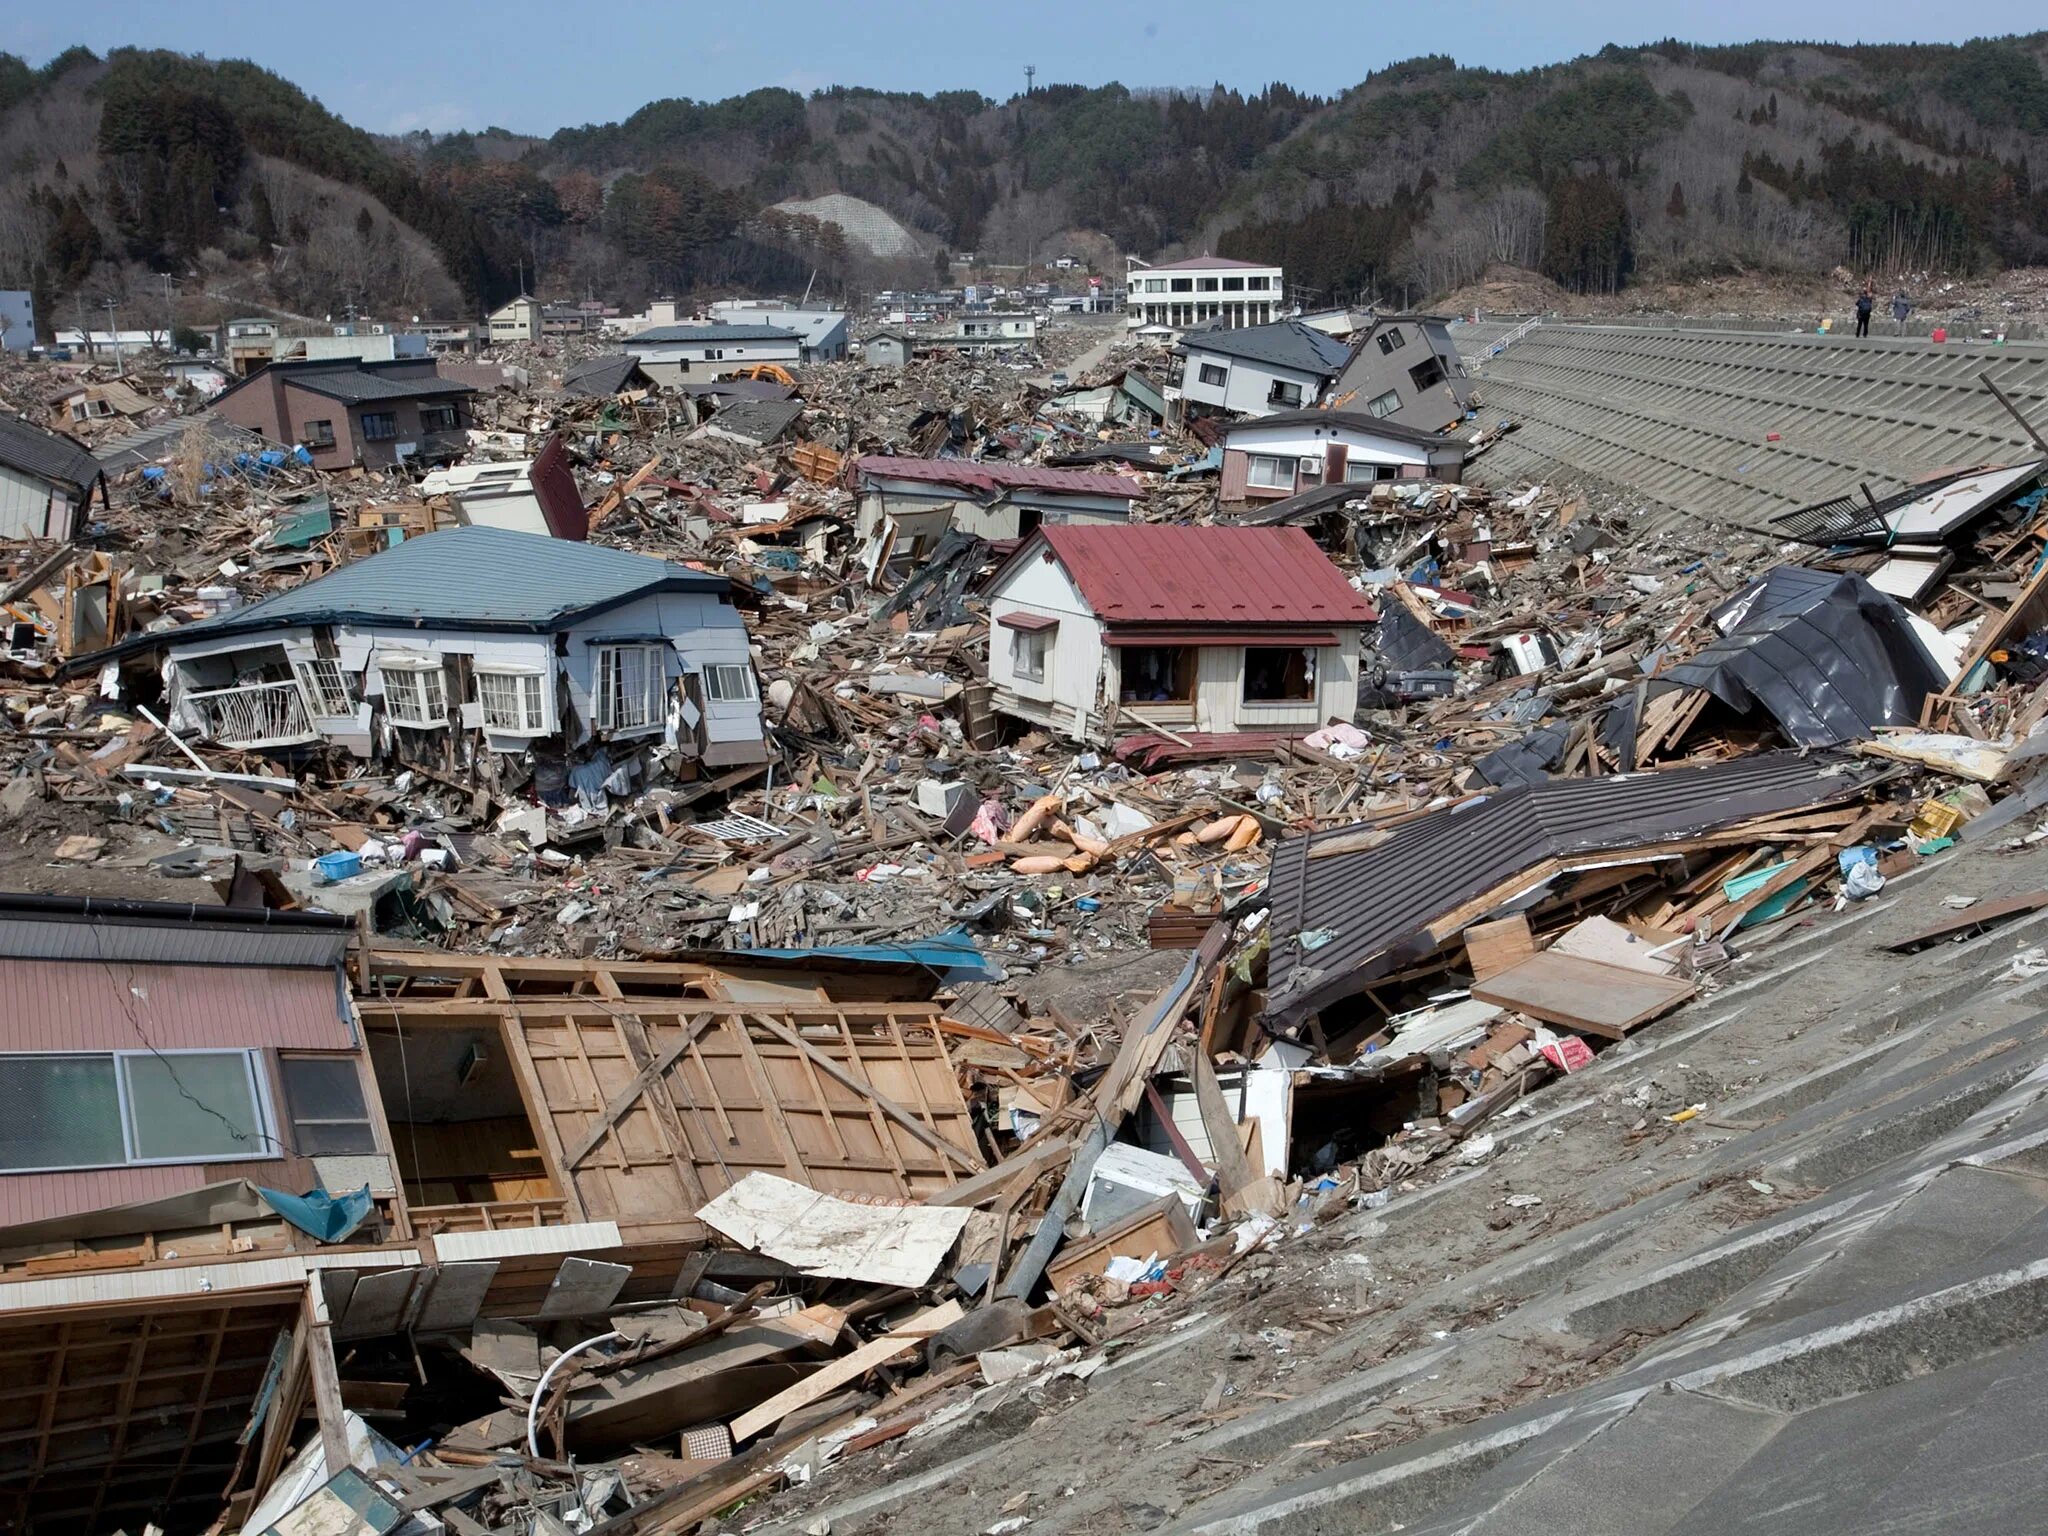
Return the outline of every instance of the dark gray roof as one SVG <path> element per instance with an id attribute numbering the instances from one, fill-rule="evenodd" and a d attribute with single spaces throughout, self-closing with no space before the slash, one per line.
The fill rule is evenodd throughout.
<path id="1" fill-rule="evenodd" d="M 101 466 L 79 441 L 11 415 L 0 415 L 0 464 L 49 482 L 69 487 L 83 495 L 101 478 Z"/>
<path id="2" fill-rule="evenodd" d="M 231 386 L 215 399 L 214 404 L 261 379 L 281 377 L 296 387 L 351 405 L 475 393 L 474 386 L 433 373 L 419 374 L 420 360 L 410 359 L 370 362 L 357 359 L 272 362 Z"/>
<path id="3" fill-rule="evenodd" d="M 1313 374 L 1335 375 L 1343 369 L 1352 352 L 1348 345 L 1299 322 L 1290 320 L 1257 326 L 1197 332 L 1184 336 L 1184 349 L 1233 357 Z"/>
<path id="4" fill-rule="evenodd" d="M 466 526 L 411 538 L 393 548 L 343 566 L 305 585 L 211 620 L 147 636 L 157 644 L 310 624 L 402 621 L 424 628 L 547 631 L 654 590 L 725 591 L 726 578 L 651 558 L 575 541 L 484 526 Z"/>
<path id="5" fill-rule="evenodd" d="M 1775 753 L 1724 764 L 1588 779 L 1568 779 L 1506 789 L 1422 816 L 1370 849 L 1311 858 L 1317 845 L 1359 831 L 1354 825 L 1282 840 L 1275 848 L 1270 873 L 1269 1019 L 1285 1027 L 1436 951 L 1427 925 L 1549 859 L 1678 841 L 1754 817 L 1814 807 L 1848 797 L 1898 770 L 1863 761 L 1817 754 Z M 1300 935 L 1325 928 L 1335 935 L 1318 949 L 1303 949 Z"/>
<path id="6" fill-rule="evenodd" d="M 775 327 L 751 325 L 698 324 L 660 327 L 643 331 L 631 339 L 636 343 L 712 343 L 777 340 L 799 341 L 797 332 Z"/>
<path id="7" fill-rule="evenodd" d="M 805 407 L 801 401 L 742 398 L 716 412 L 703 429 L 762 445 L 775 441 L 802 415 Z"/>
<path id="8" fill-rule="evenodd" d="M 630 386 L 636 374 L 641 374 L 640 384 L 652 384 L 640 368 L 639 360 L 632 354 L 623 352 L 590 359 L 565 369 L 563 376 L 563 391 L 571 396 L 599 398 L 616 395 Z"/>
<path id="9" fill-rule="evenodd" d="M 1247 419 L 1233 424 L 1231 433 L 1274 427 L 1311 426 L 1336 426 L 1360 433 L 1427 447 L 1458 449 L 1462 455 L 1467 445 L 1460 439 L 1440 433 L 1401 424 L 1358 411 L 1309 409 L 1276 413 Z"/>
<path id="10" fill-rule="evenodd" d="M 214 415 L 209 410 L 177 417 L 116 437 L 100 440 L 93 455 L 103 469 L 112 474 L 136 465 L 159 462 L 180 451 L 187 435 L 196 431 L 203 436 L 209 457 L 217 461 L 245 452 L 259 453 L 277 446 L 255 432 Z"/>

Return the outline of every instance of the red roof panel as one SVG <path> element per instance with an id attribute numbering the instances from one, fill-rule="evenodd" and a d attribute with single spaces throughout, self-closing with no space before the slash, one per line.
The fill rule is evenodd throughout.
<path id="1" fill-rule="evenodd" d="M 1144 493 L 1139 481 L 1123 475 L 1053 469 L 1040 466 L 991 461 L 878 456 L 872 455 L 858 459 L 857 468 L 862 475 L 967 487 L 992 495 L 1006 489 L 1029 488 L 1073 494 L 1136 499 Z"/>
<path id="2" fill-rule="evenodd" d="M 1098 618 L 1110 625 L 1155 624 L 1180 626 L 1230 624 L 1341 626 L 1375 622 L 1377 612 L 1345 579 L 1305 530 L 1294 527 L 1240 527 L 1135 524 L 1044 526 L 1040 530 Z"/>

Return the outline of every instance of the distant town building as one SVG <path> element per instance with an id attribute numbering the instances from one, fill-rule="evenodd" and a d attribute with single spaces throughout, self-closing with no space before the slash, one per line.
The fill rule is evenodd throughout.
<path id="1" fill-rule="evenodd" d="M 1205 255 L 1171 263 L 1134 269 L 1129 276 L 1127 311 L 1130 326 L 1156 324 L 1183 329 L 1215 320 L 1228 327 L 1260 325 L 1279 319 L 1284 311 L 1284 272 L 1280 266 Z"/>
<path id="2" fill-rule="evenodd" d="M 26 352 L 34 346 L 36 330 L 32 294 L 29 290 L 0 289 L 0 349 L 9 352 Z"/>
<path id="3" fill-rule="evenodd" d="M 802 341 L 793 331 L 772 326 L 691 324 L 656 327 L 640 332 L 628 340 L 626 348 L 656 382 L 665 385 L 712 381 L 747 365 L 767 363 L 789 368 L 801 363 Z"/>
<path id="4" fill-rule="evenodd" d="M 486 316 L 489 342 L 494 345 L 538 341 L 543 333 L 543 306 L 529 295 L 522 294 Z"/>
<path id="5" fill-rule="evenodd" d="M 807 364 L 843 360 L 849 351 L 849 332 L 845 312 L 829 308 L 784 305 L 773 301 L 733 300 L 715 302 L 709 306 L 709 316 L 714 322 L 737 325 L 764 325 L 792 331 L 801 342 L 801 361 Z"/>
<path id="6" fill-rule="evenodd" d="M 213 409 L 221 417 L 280 444 L 305 446 L 317 467 L 333 469 L 355 464 L 383 468 L 405 460 L 448 460 L 467 448 L 468 396 L 475 392 L 473 385 L 441 377 L 433 360 L 368 362 L 347 359 L 271 363 L 217 396 Z"/>

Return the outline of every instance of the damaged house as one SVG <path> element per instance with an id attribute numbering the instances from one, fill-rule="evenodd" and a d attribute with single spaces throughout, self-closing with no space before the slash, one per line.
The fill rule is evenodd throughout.
<path id="1" fill-rule="evenodd" d="M 865 456 L 854 462 L 859 536 L 872 540 L 887 527 L 895 528 L 894 556 L 917 555 L 952 529 L 995 541 L 1025 536 L 1042 525 L 1128 523 L 1132 506 L 1144 493 L 1138 480 L 1119 474 L 1055 469 L 996 461 Z"/>
<path id="2" fill-rule="evenodd" d="M 213 409 L 221 417 L 281 445 L 303 445 L 316 468 L 387 467 L 409 459 L 453 459 L 466 449 L 472 385 L 441 376 L 436 361 L 416 359 L 375 362 L 347 358 L 268 363 L 216 396 Z"/>
<path id="3" fill-rule="evenodd" d="M 1262 741 L 1308 734 L 1332 719 L 1349 721 L 1357 708 L 1361 636 L 1377 615 L 1302 529 L 1130 525 L 1040 527 L 989 580 L 990 674 L 997 709 L 1078 739 L 1119 743 L 1119 751 L 1168 746 L 1227 752 Z"/>
<path id="4" fill-rule="evenodd" d="M 710 767 L 759 762 L 764 755 L 759 698 L 746 633 L 724 577 L 597 546 L 474 525 L 418 537 L 270 599 L 167 634 L 140 636 L 137 643 L 163 648 L 174 720 L 209 741 L 248 748 L 275 748 L 329 741 L 364 757 L 386 755 L 450 770 L 487 754 L 518 755 L 543 747 L 578 753 L 600 743 L 617 753 L 664 747 Z"/>
<path id="5" fill-rule="evenodd" d="M 12 416 L 0 415 L 0 538 L 70 540 L 78 536 L 95 495 L 104 507 L 107 502 L 105 478 L 98 460 L 77 440 Z"/>
<path id="6" fill-rule="evenodd" d="M 1450 316 L 1404 312 L 1377 316 L 1363 336 L 1356 339 L 1350 358 L 1332 391 L 1333 405 L 1363 412 L 1384 421 L 1427 432 L 1447 430 L 1471 408 L 1476 394 L 1449 332 Z"/>
<path id="7" fill-rule="evenodd" d="M 1263 416 L 1234 424 L 1225 437 L 1219 498 L 1224 505 L 1283 499 L 1320 486 L 1418 478 L 1455 482 L 1461 477 L 1466 445 L 1432 431 L 1423 431 L 1349 410 L 1303 410 Z"/>

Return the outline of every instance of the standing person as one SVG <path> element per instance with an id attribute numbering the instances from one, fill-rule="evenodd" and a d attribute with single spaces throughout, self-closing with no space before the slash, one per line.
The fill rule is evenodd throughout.
<path id="1" fill-rule="evenodd" d="M 1867 338 L 1870 324 L 1875 305 L 1874 283 L 1867 281 L 1855 304 L 1855 315 L 1856 319 L 1855 334 L 1858 338 Z"/>
<path id="2" fill-rule="evenodd" d="M 1904 323 L 1912 311 L 1913 306 L 1902 286 L 1895 294 L 1890 305 L 1890 310 L 1895 322 L 1896 331 L 1902 335 Z"/>

